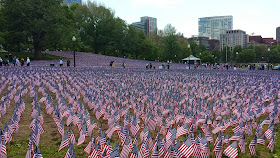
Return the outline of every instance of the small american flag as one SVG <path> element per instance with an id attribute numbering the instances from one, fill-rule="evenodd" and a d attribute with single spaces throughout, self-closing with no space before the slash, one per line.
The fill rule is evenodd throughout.
<path id="1" fill-rule="evenodd" d="M 33 158 L 43 158 L 43 157 L 40 151 L 39 150 L 39 149 L 36 145 L 36 149 L 35 147 Z"/>
<path id="2" fill-rule="evenodd" d="M 257 139 L 257 144 L 265 145 L 265 136 L 263 135 Z"/>
<path id="3" fill-rule="evenodd" d="M 59 152 L 66 147 L 69 146 L 69 140 L 68 133 L 65 133 L 62 140 L 61 144 L 58 151 Z"/>
<path id="4" fill-rule="evenodd" d="M 119 144 L 117 144 L 113 150 L 110 155 L 111 158 L 119 158 Z"/>
<path id="5" fill-rule="evenodd" d="M 191 157 L 193 155 L 194 151 L 194 144 L 191 143 L 190 139 L 188 139 L 186 140 L 182 143 L 178 149 L 179 155 L 183 155 L 179 157 L 185 156 L 187 158 Z"/>
<path id="6" fill-rule="evenodd" d="M 255 135 L 249 145 L 249 150 L 251 155 L 255 155 L 256 153 L 257 139 L 257 138 Z"/>
<path id="7" fill-rule="evenodd" d="M 238 156 L 238 152 L 237 145 L 236 141 L 235 141 L 225 149 L 223 153 L 230 158 L 236 158 Z"/>
<path id="8" fill-rule="evenodd" d="M 273 139 L 275 139 L 275 135 L 273 133 L 272 136 L 267 146 L 271 151 L 272 152 L 273 152 L 275 140 Z"/>
<path id="9" fill-rule="evenodd" d="M 75 154 L 73 150 L 73 145 L 71 142 L 68 147 L 68 149 L 64 157 L 65 158 L 75 158 Z"/>

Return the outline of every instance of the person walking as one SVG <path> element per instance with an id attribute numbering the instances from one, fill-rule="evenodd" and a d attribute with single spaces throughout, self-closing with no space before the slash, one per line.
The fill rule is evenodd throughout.
<path id="1" fill-rule="evenodd" d="M 124 69 L 126 65 L 124 61 L 122 65 L 123 67 Z"/>
<path id="2" fill-rule="evenodd" d="M 16 58 L 16 66 L 19 66 L 20 64 L 20 62 L 18 58 Z"/>
<path id="3" fill-rule="evenodd" d="M 30 61 L 29 57 L 27 57 L 27 61 L 25 62 L 27 62 L 27 66 L 30 66 Z"/>
<path id="4" fill-rule="evenodd" d="M 70 67 L 70 60 L 68 58 L 67 63 L 67 67 Z"/>
<path id="5" fill-rule="evenodd" d="M 0 58 L 0 66 L 2 66 L 3 61 L 1 57 Z"/>
<path id="6" fill-rule="evenodd" d="M 63 68 L 63 60 L 60 58 L 59 63 L 61 68 L 62 66 Z"/>
<path id="7" fill-rule="evenodd" d="M 24 67 L 24 58 L 21 58 L 20 62 L 22 67 L 23 65 Z"/>

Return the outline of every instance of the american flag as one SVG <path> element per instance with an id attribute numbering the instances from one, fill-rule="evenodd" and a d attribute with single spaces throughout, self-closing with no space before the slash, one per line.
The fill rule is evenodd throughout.
<path id="1" fill-rule="evenodd" d="M 270 140 L 269 141 L 268 145 L 267 146 L 271 151 L 272 152 L 273 152 L 275 140 L 275 134 L 272 134 L 272 136 Z"/>
<path id="2" fill-rule="evenodd" d="M 64 121 L 62 120 L 57 127 L 58 132 L 61 136 L 62 138 L 64 135 Z"/>
<path id="3" fill-rule="evenodd" d="M 112 147 L 110 142 L 110 138 L 109 140 L 108 138 L 104 147 L 104 151 L 106 148 L 107 153 L 105 154 L 109 155 L 110 155 L 110 154 L 112 151 Z"/>
<path id="4" fill-rule="evenodd" d="M 242 124 L 241 122 L 239 126 L 238 124 L 235 128 L 232 129 L 234 133 L 241 132 L 242 132 L 243 125 L 243 121 Z"/>
<path id="5" fill-rule="evenodd" d="M 117 144 L 113 150 L 110 155 L 111 157 L 112 158 L 119 158 L 120 157 L 119 152 L 119 145 L 117 142 Z"/>
<path id="6" fill-rule="evenodd" d="M 178 154 L 182 156 L 178 156 L 180 157 L 185 156 L 187 158 L 191 157 L 193 155 L 194 151 L 194 144 L 191 143 L 190 139 L 185 140 L 183 143 L 182 143 L 178 149 L 179 154 L 178 152 Z"/>
<path id="7" fill-rule="evenodd" d="M 103 149 L 105 145 L 106 141 L 106 137 L 104 132 L 103 134 L 102 131 L 99 136 L 99 141 L 101 149 Z"/>
<path id="8" fill-rule="evenodd" d="M 140 127 L 137 122 L 136 118 L 134 118 L 130 128 L 130 130 L 133 136 L 137 136 L 136 135 L 140 129 Z"/>
<path id="9" fill-rule="evenodd" d="M 207 144 L 204 144 L 202 140 L 201 145 L 201 158 L 208 158 L 210 154 L 210 147 L 208 141 L 207 143 L 207 139 L 205 143 Z"/>
<path id="10" fill-rule="evenodd" d="M 130 137 L 131 136 L 127 136 L 124 144 L 122 150 L 120 154 L 121 157 L 128 157 L 128 156 L 131 151 L 131 145 L 132 147 L 131 142 L 132 144 Z"/>
<path id="11" fill-rule="evenodd" d="M 148 132 L 148 128 L 146 125 L 142 131 L 141 130 L 140 137 L 141 141 L 142 141 L 147 137 L 149 130 Z"/>
<path id="12" fill-rule="evenodd" d="M 68 132 L 68 136 L 71 143 L 74 144 L 76 143 L 75 136 L 73 132 L 72 128 L 69 128 Z"/>
<path id="13" fill-rule="evenodd" d="M 240 140 L 238 144 L 238 145 L 240 149 L 241 153 L 245 153 L 245 136 L 243 132 L 241 132 L 240 136 Z"/>
<path id="14" fill-rule="evenodd" d="M 271 123 L 269 127 L 264 133 L 264 134 L 268 140 L 272 140 L 271 139 L 274 132 L 274 123 Z"/>
<path id="15" fill-rule="evenodd" d="M 32 139 L 34 143 L 37 147 L 39 144 L 40 138 L 40 134 L 38 132 L 38 126 L 36 126 L 36 127 L 32 136 L 34 137 Z"/>
<path id="16" fill-rule="evenodd" d="M 201 139 L 198 137 L 197 136 L 194 146 L 194 153 L 193 154 L 194 158 L 199 158 L 201 155 Z"/>
<path id="17" fill-rule="evenodd" d="M 149 148 L 147 144 L 143 141 L 140 147 L 139 156 L 145 158 L 149 157 Z"/>
<path id="18" fill-rule="evenodd" d="M 249 150 L 251 155 L 255 155 L 256 153 L 257 139 L 256 135 L 255 135 L 249 145 Z"/>
<path id="19" fill-rule="evenodd" d="M 39 150 L 39 149 L 36 145 L 36 149 L 35 147 L 33 158 L 43 158 L 43 157 L 40 151 Z"/>
<path id="20" fill-rule="evenodd" d="M 120 130 L 121 132 L 121 127 L 117 121 L 111 129 L 109 128 L 106 132 L 107 135 L 110 139 L 112 137 L 113 133 L 113 132 L 117 131 L 119 133 Z"/>
<path id="21" fill-rule="evenodd" d="M 160 147 L 156 146 L 156 149 L 152 151 L 151 158 L 159 158 L 160 157 L 159 154 L 159 148 Z"/>
<path id="22" fill-rule="evenodd" d="M 130 157 L 131 158 L 138 158 L 139 154 L 139 152 L 138 148 L 136 144 L 134 144 L 132 150 Z"/>
<path id="23" fill-rule="evenodd" d="M 28 146 L 28 150 L 26 154 L 26 157 L 24 158 L 31 158 L 32 157 L 33 149 L 34 151 L 33 147 L 33 144 L 32 137 L 33 139 L 32 134 L 34 133 L 31 133 L 29 140 Z"/>
<path id="24" fill-rule="evenodd" d="M 69 140 L 68 133 L 65 133 L 62 139 L 62 141 L 58 151 L 59 152 L 66 147 L 69 146 L 69 142 L 71 142 Z"/>
<path id="25" fill-rule="evenodd" d="M 178 129 L 176 134 L 176 138 L 180 137 L 180 136 L 188 134 L 189 130 L 188 132 L 188 124 L 187 123 L 185 124 Z"/>
<path id="26" fill-rule="evenodd" d="M 71 142 L 68 147 L 68 149 L 64 157 L 65 158 L 75 158 L 75 154 L 73 150 L 73 145 Z"/>
<path id="27" fill-rule="evenodd" d="M 94 128 L 97 128 L 97 126 L 94 120 L 95 119 L 93 119 L 88 127 L 88 134 L 90 137 Z"/>
<path id="28" fill-rule="evenodd" d="M 231 141 L 239 141 L 240 139 L 240 133 L 238 132 L 236 133 L 234 133 L 233 136 L 232 136 L 228 139 Z"/>
<path id="29" fill-rule="evenodd" d="M 238 152 L 237 145 L 236 141 L 235 141 L 225 149 L 223 153 L 230 158 L 236 158 L 238 156 Z"/>
<path id="30" fill-rule="evenodd" d="M 88 154 L 90 154 L 92 146 L 94 145 L 92 144 L 96 142 L 95 141 L 94 138 L 95 140 L 94 135 L 92 135 L 90 141 L 86 147 L 85 149 L 84 147 L 84 151 Z"/>
<path id="31" fill-rule="evenodd" d="M 221 158 L 222 156 L 223 145 L 222 144 L 222 140 L 219 140 L 219 141 L 215 147 L 214 147 L 213 151 L 215 154 L 215 158 Z"/>
<path id="32" fill-rule="evenodd" d="M 88 157 L 94 158 L 98 158 L 99 154 L 97 146 L 95 142 L 95 140 L 92 140 L 90 144 L 89 152 L 89 156 Z"/>
<path id="33" fill-rule="evenodd" d="M 257 139 L 257 144 L 265 145 L 265 136 L 263 135 Z"/>
<path id="34" fill-rule="evenodd" d="M 87 134 L 87 127 L 85 124 L 80 132 L 80 137 L 79 137 L 77 145 L 78 145 L 82 144 L 85 140 L 85 138 Z"/>
<path id="35" fill-rule="evenodd" d="M 6 158 L 7 156 L 6 145 L 5 140 L 1 138 L 1 140 L 0 144 L 1 142 L 0 146 L 1 144 L 0 149 L 0 153 L 1 157 Z"/>

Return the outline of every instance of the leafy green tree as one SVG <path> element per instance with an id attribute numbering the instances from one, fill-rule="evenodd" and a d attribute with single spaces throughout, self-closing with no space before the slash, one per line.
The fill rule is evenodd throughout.
<path id="1" fill-rule="evenodd" d="M 173 61 L 178 60 L 177 55 L 180 56 L 181 52 L 181 48 L 179 42 L 178 36 L 176 35 L 176 31 L 175 27 L 174 27 L 170 24 L 168 24 L 165 28 L 163 32 L 164 32 L 164 37 L 165 45 L 163 55 L 163 60 L 167 61 L 171 60 Z"/>
<path id="2" fill-rule="evenodd" d="M 59 19 L 59 22 L 55 24 L 55 28 L 57 29 L 50 30 L 46 35 L 46 39 L 44 43 L 44 48 L 49 48 L 47 49 L 53 50 L 57 49 L 57 48 L 65 50 L 68 50 L 68 47 L 71 51 L 73 49 L 72 42 L 72 38 L 75 34 L 75 36 L 77 40 L 75 46 L 75 48 L 80 48 L 80 45 L 82 44 L 79 43 L 80 39 L 78 35 L 77 37 L 76 31 L 76 27 L 75 20 L 73 14 L 73 10 L 71 10 L 68 6 L 64 5 L 63 4 L 60 8 L 60 10 L 62 11 L 58 12 L 57 18 Z M 72 5 L 77 5 L 76 3 Z"/>
<path id="3" fill-rule="evenodd" d="M 203 51 L 200 57 L 202 63 L 209 63 L 214 64 L 214 59 L 212 55 L 212 54 L 207 51 Z"/>
<path id="4" fill-rule="evenodd" d="M 27 0 L 23 1 L 17 0 L 2 0 L 3 10 L 2 10 L 5 15 L 6 26 L 5 27 L 7 31 L 8 50 L 12 50 L 14 47 L 18 52 L 21 48 L 20 47 L 21 43 L 31 42 L 35 50 L 34 56 L 36 60 L 41 58 L 41 52 L 44 45 L 44 40 L 46 40 L 46 35 L 56 29 L 59 22 L 59 17 L 61 9 L 61 1 L 57 0 Z"/>
<path id="5" fill-rule="evenodd" d="M 242 52 L 242 46 L 240 45 L 236 45 L 238 46 L 235 46 L 231 54 L 231 61 L 233 61 L 233 62 L 237 61 L 237 55 Z"/>
<path id="6" fill-rule="evenodd" d="M 254 61 L 255 59 L 255 55 L 252 49 L 244 49 L 242 52 L 237 55 L 237 59 L 239 63 L 250 63 Z"/>
<path id="7" fill-rule="evenodd" d="M 220 62 L 221 60 L 221 52 L 218 50 L 214 49 L 214 51 L 213 49 L 211 53 L 215 56 L 214 57 L 215 62 Z"/>
<path id="8" fill-rule="evenodd" d="M 269 53 L 269 62 L 275 64 L 275 63 L 279 63 L 280 61 L 280 53 L 276 47 L 275 47 L 271 49 Z"/>

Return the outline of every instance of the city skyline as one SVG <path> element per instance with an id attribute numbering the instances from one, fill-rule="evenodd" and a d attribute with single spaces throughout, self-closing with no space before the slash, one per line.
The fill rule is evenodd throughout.
<path id="1" fill-rule="evenodd" d="M 146 16 L 153 17 L 158 19 L 158 29 L 163 30 L 166 25 L 170 24 L 176 28 L 177 32 L 183 33 L 185 37 L 192 37 L 192 35 L 198 35 L 198 19 L 204 17 L 233 15 L 233 29 L 238 29 L 246 31 L 250 35 L 260 35 L 263 37 L 271 37 L 276 38 L 276 28 L 280 26 L 280 22 L 278 17 L 276 16 L 280 14 L 279 5 L 280 7 L 280 0 L 260 1 L 247 0 L 246 2 L 241 0 L 231 1 L 227 1 L 215 0 L 211 1 L 203 0 L 195 1 L 173 0 L 144 0 L 140 1 L 136 0 L 121 0 L 117 1 L 107 0 L 91 0 L 89 1 L 104 5 L 114 11 L 116 16 L 121 18 L 129 24 L 131 24 L 136 21 L 141 17 Z"/>

